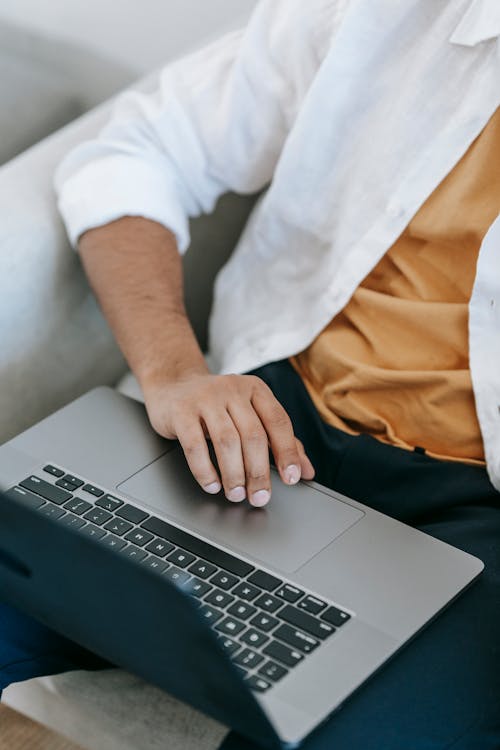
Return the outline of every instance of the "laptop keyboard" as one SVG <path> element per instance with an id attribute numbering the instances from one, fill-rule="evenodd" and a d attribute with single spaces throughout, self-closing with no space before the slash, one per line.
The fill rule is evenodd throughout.
<path id="1" fill-rule="evenodd" d="M 351 618 L 350 614 L 334 605 L 196 537 L 49 463 L 40 471 L 41 476 L 31 475 L 9 490 L 6 494 L 133 560 L 178 586 L 197 600 L 201 613 L 220 639 L 221 644 L 243 675 L 249 687 L 256 692 L 265 692 L 330 637 Z"/>

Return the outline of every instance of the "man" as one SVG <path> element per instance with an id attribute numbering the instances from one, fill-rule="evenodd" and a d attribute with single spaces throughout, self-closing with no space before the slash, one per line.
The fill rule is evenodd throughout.
<path id="1" fill-rule="evenodd" d="M 104 312 L 143 391 L 150 420 L 159 434 L 180 440 L 193 475 L 208 494 L 223 491 L 228 500 L 262 506 L 270 501 L 269 446 L 283 482 L 294 484 L 302 477 L 316 479 L 480 557 L 487 564 L 483 577 L 411 645 L 351 699 L 306 746 L 375 750 L 438 748 L 477 750 L 500 747 L 500 658 L 497 635 L 500 605 L 500 339 L 498 335 L 500 300 L 500 89 L 500 6 L 493 0 L 392 0 L 266 0 L 259 4 L 247 28 L 166 69 L 154 95 L 127 94 L 99 138 L 76 149 L 61 166 L 57 179 L 61 211 Z M 252 194 L 269 186 L 233 256 L 217 279 L 211 322 L 211 351 L 221 375 L 210 373 L 183 310 L 180 257 L 189 243 L 187 217 L 210 209 L 226 190 Z M 219 472 L 209 459 L 207 437 L 214 443 Z M 72 663 L 89 664 L 80 652 Z"/>

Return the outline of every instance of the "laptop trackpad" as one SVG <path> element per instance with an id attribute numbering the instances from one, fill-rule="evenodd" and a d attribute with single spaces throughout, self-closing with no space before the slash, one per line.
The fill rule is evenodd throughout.
<path id="1" fill-rule="evenodd" d="M 314 488 L 301 484 L 294 487 L 286 487 L 272 470 L 272 499 L 265 509 L 253 509 L 248 503 L 234 504 L 226 500 L 223 495 L 211 496 L 201 490 L 190 472 L 179 446 L 118 485 L 121 492 L 129 495 L 150 511 L 216 542 L 222 546 L 287 573 L 295 571 L 362 517 L 363 512 Z"/>

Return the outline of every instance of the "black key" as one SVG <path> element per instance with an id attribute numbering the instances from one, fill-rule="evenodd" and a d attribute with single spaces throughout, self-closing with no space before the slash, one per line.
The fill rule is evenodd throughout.
<path id="1" fill-rule="evenodd" d="M 64 507 L 68 510 L 78 515 L 80 515 L 92 508 L 91 503 L 81 499 L 77 498 L 73 498 L 65 503 Z"/>
<path id="2" fill-rule="evenodd" d="M 231 638 L 220 635 L 220 642 L 224 650 L 230 655 L 234 654 L 237 650 L 241 647 L 239 643 L 232 639 Z"/>
<path id="3" fill-rule="evenodd" d="M 239 634 L 245 627 L 245 624 L 232 617 L 226 617 L 222 622 L 217 625 L 216 629 L 223 633 L 231 636 Z"/>
<path id="4" fill-rule="evenodd" d="M 130 545 L 120 551 L 125 556 L 136 561 L 136 562 L 140 562 L 148 557 L 146 552 L 142 549 L 132 545 Z"/>
<path id="5" fill-rule="evenodd" d="M 145 549 L 150 552 L 160 557 L 163 557 L 171 551 L 175 547 L 170 543 L 165 541 L 158 538 L 156 538 L 147 545 Z M 148 531 L 143 533 L 149 533 Z"/>
<path id="6" fill-rule="evenodd" d="M 126 543 L 122 538 L 109 534 L 99 540 L 101 544 L 112 549 L 119 551 L 125 547 L 126 547 Z"/>
<path id="7" fill-rule="evenodd" d="M 65 511 L 61 508 L 57 506 L 49 504 L 45 504 L 38 509 L 41 514 L 45 515 L 54 519 L 58 519 L 65 515 Z"/>
<path id="8" fill-rule="evenodd" d="M 246 644 L 255 648 L 260 648 L 264 644 L 269 641 L 269 637 L 254 629 L 251 628 L 244 633 L 244 634 L 240 636 L 242 642 L 246 643 Z"/>
<path id="9" fill-rule="evenodd" d="M 257 692 L 265 692 L 271 687 L 271 683 L 261 677 L 257 675 L 251 675 L 244 680 L 246 684 L 252 691 Z"/>
<path id="10" fill-rule="evenodd" d="M 276 618 L 266 613 L 259 612 L 250 622 L 250 624 L 262 631 L 267 632 L 271 631 L 280 621 Z"/>
<path id="11" fill-rule="evenodd" d="M 96 502 L 96 506 L 101 507 L 109 511 L 116 511 L 124 502 L 110 495 L 106 495 L 101 498 Z"/>
<path id="12" fill-rule="evenodd" d="M 126 504 L 116 511 L 116 515 L 122 518 L 135 524 L 139 524 L 148 517 L 147 513 L 136 507 L 131 505 Z"/>
<path id="13" fill-rule="evenodd" d="M 240 666 L 239 665 L 235 665 L 235 667 L 242 677 L 242 678 L 246 679 L 249 674 L 248 670 L 247 670 Z"/>
<path id="14" fill-rule="evenodd" d="M 222 589 L 227 590 L 231 589 L 239 580 L 236 576 L 220 571 L 211 577 L 210 582 Z"/>
<path id="15" fill-rule="evenodd" d="M 234 588 L 233 593 L 241 598 L 246 600 L 251 601 L 262 592 L 254 585 L 242 582 Z"/>
<path id="16" fill-rule="evenodd" d="M 260 664 L 264 659 L 262 655 L 250 649 L 244 649 L 235 656 L 234 661 L 237 664 L 249 669 L 252 669 Z"/>
<path id="17" fill-rule="evenodd" d="M 156 557 L 149 557 L 141 561 L 141 564 L 145 567 L 159 574 L 164 572 L 170 566 L 162 560 L 161 560 Z"/>
<path id="18" fill-rule="evenodd" d="M 49 464 L 44 467 L 43 470 L 48 473 L 58 478 L 63 476 L 65 472 L 62 470 L 54 466 Z"/>
<path id="19" fill-rule="evenodd" d="M 234 596 L 233 596 L 222 590 L 218 589 L 214 589 L 205 599 L 206 602 L 220 608 L 224 608 L 230 604 L 234 601 Z"/>
<path id="20" fill-rule="evenodd" d="M 214 565 L 203 560 L 196 560 L 188 569 L 192 574 L 197 576 L 202 579 L 206 579 L 210 577 L 217 569 Z"/>
<path id="21" fill-rule="evenodd" d="M 249 576 L 247 580 L 251 583 L 267 591 L 273 591 L 282 584 L 281 580 L 265 572 L 260 570 L 256 570 Z"/>
<path id="22" fill-rule="evenodd" d="M 285 668 L 272 661 L 269 661 L 259 668 L 258 673 L 263 676 L 276 682 L 284 677 L 289 672 Z"/>
<path id="23" fill-rule="evenodd" d="M 81 534 L 91 537 L 95 539 L 99 539 L 105 535 L 105 531 L 101 528 L 92 524 L 87 524 L 86 526 L 82 527 L 79 530 Z"/>
<path id="24" fill-rule="evenodd" d="M 283 620 L 296 627 L 301 629 L 322 640 L 331 635 L 336 629 L 326 622 L 319 620 L 303 611 L 288 605 L 278 612 L 278 617 Z"/>
<path id="25" fill-rule="evenodd" d="M 202 597 L 208 592 L 212 589 L 209 583 L 198 578 L 194 577 L 186 584 L 185 589 L 188 593 L 198 598 Z"/>
<path id="26" fill-rule="evenodd" d="M 273 636 L 283 641 L 294 648 L 298 649 L 304 653 L 308 654 L 315 650 L 320 644 L 318 640 L 303 632 L 286 624 L 282 624 L 278 629 L 274 631 Z"/>
<path id="27" fill-rule="evenodd" d="M 284 605 L 283 601 L 269 594 L 262 594 L 254 603 L 262 609 L 268 612 L 273 613 L 277 610 Z"/>
<path id="28" fill-rule="evenodd" d="M 63 478 L 64 481 L 68 482 L 73 485 L 74 485 L 75 488 L 81 487 L 84 483 L 84 481 L 74 476 L 69 474 L 65 474 Z M 56 482 L 57 485 L 60 482 Z"/>
<path id="29" fill-rule="evenodd" d="M 82 487 L 82 491 L 86 492 L 96 497 L 101 497 L 104 493 L 104 491 L 90 484 L 86 484 Z"/>
<path id="30" fill-rule="evenodd" d="M 165 577 L 172 582 L 179 586 L 183 586 L 190 579 L 190 575 L 185 571 L 174 566 L 172 566 L 165 573 Z"/>
<path id="31" fill-rule="evenodd" d="M 322 611 L 327 605 L 325 602 L 315 597 L 309 595 L 302 599 L 298 605 L 299 608 L 304 610 L 314 615 L 315 615 Z"/>
<path id="32" fill-rule="evenodd" d="M 196 558 L 195 555 L 180 549 L 176 549 L 167 558 L 169 561 L 178 566 L 184 568 L 191 564 Z"/>
<path id="33" fill-rule="evenodd" d="M 144 546 L 153 539 L 153 535 L 150 533 L 139 528 L 140 529 L 133 529 L 123 537 L 128 541 L 132 542 L 138 546 Z"/>
<path id="34" fill-rule="evenodd" d="M 288 666 L 293 667 L 304 658 L 303 654 L 298 651 L 276 641 L 273 641 L 264 647 L 263 653 L 280 662 Z"/>
<path id="35" fill-rule="evenodd" d="M 103 509 L 93 508 L 84 515 L 85 519 L 90 521 L 98 525 L 101 525 L 113 517 L 109 512 Z"/>
<path id="36" fill-rule="evenodd" d="M 65 515 L 58 519 L 61 524 L 71 528 L 78 529 L 85 525 L 85 521 L 78 516 L 74 515 L 70 513 L 66 513 Z"/>
<path id="37" fill-rule="evenodd" d="M 296 602 L 299 598 L 303 596 L 304 592 L 294 586 L 289 584 L 285 584 L 279 589 L 275 593 L 276 596 L 281 598 L 288 602 L 292 603 Z"/>
<path id="38" fill-rule="evenodd" d="M 127 521 L 116 518 L 113 518 L 105 524 L 104 528 L 109 531 L 120 536 L 121 536 L 133 528 L 132 524 Z"/>
<path id="39" fill-rule="evenodd" d="M 20 487 L 14 487 L 5 492 L 6 497 L 17 501 L 30 508 L 37 509 L 46 504 L 43 499 Z"/>
<path id="40" fill-rule="evenodd" d="M 50 501 L 58 505 L 61 505 L 72 497 L 71 493 L 42 480 L 35 476 L 31 476 L 24 480 L 20 484 L 22 487 L 39 495 L 45 499 Z"/>
<path id="41" fill-rule="evenodd" d="M 335 626 L 335 627 L 339 627 L 349 620 L 351 616 L 347 613 L 333 606 L 331 606 L 321 615 L 321 619 L 325 620 Z"/>
<path id="42" fill-rule="evenodd" d="M 215 608 L 208 605 L 203 605 L 200 609 L 201 616 L 207 620 L 211 624 L 213 624 L 220 620 L 223 615 L 223 613 Z"/>
<path id="43" fill-rule="evenodd" d="M 236 601 L 228 610 L 228 614 L 234 615 L 236 617 L 246 620 L 257 612 L 257 609 L 253 606 L 243 601 Z"/>
<path id="44" fill-rule="evenodd" d="M 156 535 L 168 540 L 200 557 L 206 559 L 220 567 L 230 572 L 240 576 L 246 576 L 254 569 L 251 565 L 211 545 L 206 542 L 191 535 L 179 529 L 153 516 L 140 525 Z"/>
<path id="45" fill-rule="evenodd" d="M 64 477 L 56 481 L 56 485 L 61 488 L 70 492 L 74 492 L 77 488 L 78 490 L 78 485 L 70 482 Z"/>

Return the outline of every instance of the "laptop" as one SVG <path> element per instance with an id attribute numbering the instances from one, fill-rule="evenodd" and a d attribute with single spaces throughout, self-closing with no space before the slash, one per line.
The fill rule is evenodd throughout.
<path id="1" fill-rule="evenodd" d="M 205 494 L 192 477 L 178 442 L 163 440 L 152 430 L 143 405 L 103 386 L 86 394 L 0 447 L 0 587 L 2 598 L 116 664 L 132 671 L 267 747 L 295 747 L 343 705 L 344 701 L 481 574 L 482 561 L 310 480 L 286 487 L 272 470 L 272 501 L 261 510 Z"/>

